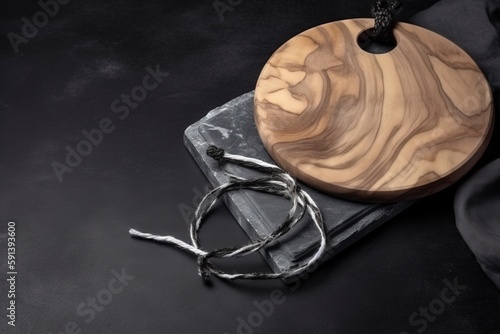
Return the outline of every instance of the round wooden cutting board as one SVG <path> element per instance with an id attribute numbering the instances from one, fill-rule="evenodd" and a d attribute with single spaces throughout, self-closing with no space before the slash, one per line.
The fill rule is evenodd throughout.
<path id="1" fill-rule="evenodd" d="M 437 192 L 456 181 L 468 171 L 484 152 L 492 131 L 493 117 L 492 93 L 484 76 L 473 60 L 460 48 L 440 35 L 410 24 L 398 23 L 393 27 L 397 45 L 392 51 L 381 54 L 373 54 L 363 50 L 356 41 L 361 32 L 373 27 L 373 19 L 354 19 L 325 24 L 308 30 L 289 40 L 274 53 L 264 67 L 257 82 L 255 93 L 255 122 L 264 146 L 275 161 L 287 171 L 305 183 L 315 188 L 340 197 L 369 202 L 384 202 L 417 198 Z"/>

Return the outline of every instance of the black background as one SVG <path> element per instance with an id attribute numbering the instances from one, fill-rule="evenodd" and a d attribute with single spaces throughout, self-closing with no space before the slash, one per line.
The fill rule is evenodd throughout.
<path id="1" fill-rule="evenodd" d="M 196 259 L 175 248 L 134 239 L 127 234 L 130 227 L 189 240 L 182 209 L 194 207 L 208 182 L 183 145 L 183 130 L 212 109 L 253 89 L 260 70 L 272 52 L 289 38 L 311 27 L 334 20 L 369 16 L 370 1 L 243 1 L 220 19 L 211 1 L 71 1 L 32 38 L 15 53 L 7 38 L 8 31 L 20 34 L 23 16 L 30 18 L 41 9 L 34 1 L 3 1 L 1 14 L 2 46 L 0 57 L 1 91 L 0 240 L 2 277 L 7 270 L 5 240 L 8 220 L 17 222 L 17 327 L 6 326 L 6 281 L 1 279 L 1 328 L 18 333 L 62 333 L 67 323 L 76 322 L 83 333 L 237 333 L 238 317 L 246 320 L 257 310 L 254 301 L 268 300 L 273 289 L 282 290 L 285 301 L 251 331 L 255 333 L 415 333 L 422 327 L 409 324 L 410 315 L 439 298 L 446 279 L 468 286 L 426 329 L 425 333 L 499 333 L 500 293 L 482 271 L 455 227 L 453 208 L 454 187 L 419 201 L 416 205 L 316 270 L 311 276 L 288 288 L 282 281 L 226 282 L 212 277 L 212 284 L 204 284 L 197 274 Z M 74 148 L 84 138 L 80 131 L 96 128 L 100 119 L 111 118 L 115 127 L 82 163 L 59 182 L 51 166 L 54 161 L 64 162 L 66 145 Z M 248 239 L 222 204 L 210 216 L 200 238 L 207 248 L 242 244 Z M 171 74 L 123 121 L 110 111 L 111 102 L 141 83 L 149 65 Z M 90 323 L 76 312 L 77 306 L 106 288 L 113 272 L 122 270 L 135 277 Z M 260 256 L 228 263 L 237 270 L 269 270 Z M 400 18 L 403 22 L 437 1 L 407 1 Z"/>

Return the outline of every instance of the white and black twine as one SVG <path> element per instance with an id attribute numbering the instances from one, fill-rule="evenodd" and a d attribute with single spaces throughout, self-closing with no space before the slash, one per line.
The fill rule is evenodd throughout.
<path id="1" fill-rule="evenodd" d="M 207 281 L 212 274 L 221 278 L 230 280 L 241 279 L 264 279 L 287 278 L 304 272 L 320 259 L 325 250 L 327 239 L 322 215 L 314 200 L 304 191 L 299 187 L 295 179 L 279 167 L 257 159 L 230 154 L 221 149 L 211 145 L 207 150 L 207 155 L 222 163 L 233 163 L 262 172 L 269 175 L 261 178 L 246 179 L 230 174 L 230 181 L 218 187 L 207 193 L 200 203 L 189 226 L 191 240 L 190 244 L 171 236 L 162 236 L 140 232 L 131 228 L 129 232 L 132 236 L 172 244 L 197 256 L 198 257 L 199 275 Z M 200 247 L 198 239 L 198 233 L 203 219 L 222 195 L 228 191 L 248 189 L 282 196 L 290 200 L 291 206 L 285 221 L 266 237 L 240 247 L 223 248 L 207 251 Z M 268 244 L 284 235 L 300 221 L 307 210 L 321 236 L 319 246 L 315 254 L 305 263 L 295 268 L 290 268 L 280 273 L 227 273 L 216 267 L 210 260 L 234 257 L 241 257 L 258 251 Z"/>

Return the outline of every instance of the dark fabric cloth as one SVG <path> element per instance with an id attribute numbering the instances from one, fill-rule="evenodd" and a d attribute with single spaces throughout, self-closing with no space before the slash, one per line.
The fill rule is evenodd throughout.
<path id="1" fill-rule="evenodd" d="M 485 272 L 500 290 L 500 160 L 499 158 L 482 169 L 467 180 L 457 193 L 455 200 L 455 210 L 457 225 L 460 232 L 466 242 L 475 255 L 478 261 Z"/>
<path id="2" fill-rule="evenodd" d="M 489 81 L 498 100 L 498 85 L 500 81 L 500 2 L 496 0 L 480 0 L 476 1 L 464 0 L 446 0 L 436 4 L 429 9 L 420 13 L 414 17 L 413 22 L 443 35 L 456 43 L 472 56 L 481 68 Z M 500 289 L 500 159 L 492 162 L 468 179 L 458 191 L 455 200 L 455 207 L 456 223 L 460 233 L 485 272 Z M 496 133 L 491 142 L 488 154 L 483 161 L 492 156 L 498 157 L 498 125 Z M 450 21 L 449 17 L 456 18 Z"/>

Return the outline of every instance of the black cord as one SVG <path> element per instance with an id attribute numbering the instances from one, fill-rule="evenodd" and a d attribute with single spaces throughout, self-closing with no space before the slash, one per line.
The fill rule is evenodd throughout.
<path id="1" fill-rule="evenodd" d="M 387 42 L 392 40 L 392 29 L 394 16 L 400 12 L 401 6 L 401 2 L 398 0 L 380 0 L 375 2 L 372 6 L 371 11 L 371 15 L 375 18 L 375 23 L 372 34 L 372 39 L 376 41 L 383 42 Z"/>

